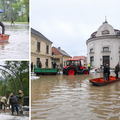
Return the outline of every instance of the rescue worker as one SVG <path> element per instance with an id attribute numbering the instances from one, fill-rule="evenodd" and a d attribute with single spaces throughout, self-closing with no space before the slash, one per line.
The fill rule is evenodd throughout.
<path id="1" fill-rule="evenodd" d="M 90 72 L 90 62 L 88 65 L 88 69 Z"/>
<path id="2" fill-rule="evenodd" d="M 2 34 L 5 34 L 5 28 L 4 24 L 0 21 L 0 25 L 2 28 Z"/>
<path id="3" fill-rule="evenodd" d="M 118 73 L 120 68 L 119 67 L 119 63 L 118 63 L 115 68 L 116 79 L 118 79 Z"/>
<path id="4" fill-rule="evenodd" d="M 16 107 L 17 114 L 18 116 L 18 102 L 16 96 L 12 95 L 14 94 L 12 92 L 10 95 L 10 103 L 12 106 L 12 116 L 14 112 L 14 107 Z"/>
<path id="5" fill-rule="evenodd" d="M 18 100 L 18 104 L 20 107 L 20 113 L 23 114 L 23 108 L 22 108 L 24 101 L 24 95 L 22 91 L 23 90 L 19 90 L 19 94 L 17 96 Z"/>
<path id="6" fill-rule="evenodd" d="M 7 103 L 7 99 L 6 96 L 3 96 L 1 99 L 1 108 L 2 110 L 2 105 L 4 105 L 4 110 L 5 112 L 5 107 Z"/>

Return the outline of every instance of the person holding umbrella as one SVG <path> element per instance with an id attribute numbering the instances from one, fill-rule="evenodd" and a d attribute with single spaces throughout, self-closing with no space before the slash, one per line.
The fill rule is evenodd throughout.
<path id="1" fill-rule="evenodd" d="M 0 25 L 2 28 L 2 34 L 5 34 L 5 28 L 4 24 L 0 21 Z M 4 12 L 1 8 L 0 11 L 0 13 L 3 13 Z"/>

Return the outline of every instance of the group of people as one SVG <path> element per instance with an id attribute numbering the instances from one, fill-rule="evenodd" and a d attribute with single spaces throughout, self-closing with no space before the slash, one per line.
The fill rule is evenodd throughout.
<path id="1" fill-rule="evenodd" d="M 110 69 L 109 65 L 104 63 L 103 78 L 103 79 L 105 83 L 105 78 L 108 82 L 109 80 L 110 73 Z M 119 62 L 115 67 L 116 80 L 117 78 L 118 80 L 118 73 L 120 69 L 119 64 Z"/>
<path id="2" fill-rule="evenodd" d="M 37 64 L 37 68 L 42 68 L 42 64 L 40 60 Z M 57 65 L 55 61 L 53 63 L 53 68 L 56 68 Z M 31 62 L 31 73 L 33 70 L 33 66 L 34 68 L 33 63 L 33 62 Z"/>
<path id="3" fill-rule="evenodd" d="M 22 108 L 24 100 L 24 95 L 22 91 L 23 90 L 19 90 L 19 94 L 16 96 L 12 94 L 14 93 L 10 93 L 9 95 L 9 99 L 8 97 L 9 101 L 9 110 L 10 108 L 10 104 L 12 107 L 11 112 L 12 110 L 12 114 L 13 116 L 15 106 L 16 108 L 17 114 L 18 116 L 18 111 L 20 111 L 20 114 L 23 114 L 23 108 Z M 6 96 L 3 96 L 1 99 L 1 110 L 3 105 L 4 107 L 4 112 L 7 104 L 7 100 Z"/>

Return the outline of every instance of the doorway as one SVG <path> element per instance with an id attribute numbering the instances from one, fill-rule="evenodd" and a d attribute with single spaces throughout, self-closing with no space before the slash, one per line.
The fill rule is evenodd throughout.
<path id="1" fill-rule="evenodd" d="M 103 56 L 103 66 L 104 64 L 104 63 L 109 65 L 110 67 L 110 63 L 109 56 Z"/>

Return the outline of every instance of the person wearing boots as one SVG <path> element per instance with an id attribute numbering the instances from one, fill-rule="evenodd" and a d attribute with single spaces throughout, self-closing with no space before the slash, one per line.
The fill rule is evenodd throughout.
<path id="1" fill-rule="evenodd" d="M 6 96 L 3 96 L 1 99 L 1 110 L 3 105 L 4 106 L 4 110 L 5 112 L 5 107 L 7 103 L 7 99 Z"/>
<path id="2" fill-rule="evenodd" d="M 24 101 L 24 95 L 22 91 L 23 90 L 19 90 L 19 94 L 17 96 L 18 100 L 18 104 L 20 107 L 20 114 L 23 114 L 23 108 L 22 108 Z"/>
<path id="3" fill-rule="evenodd" d="M 10 94 L 10 100 L 9 98 L 10 102 L 10 103 L 12 106 L 12 116 L 14 112 L 14 107 L 16 107 L 17 114 L 18 116 L 18 104 L 16 96 L 13 95 L 13 93 Z"/>

